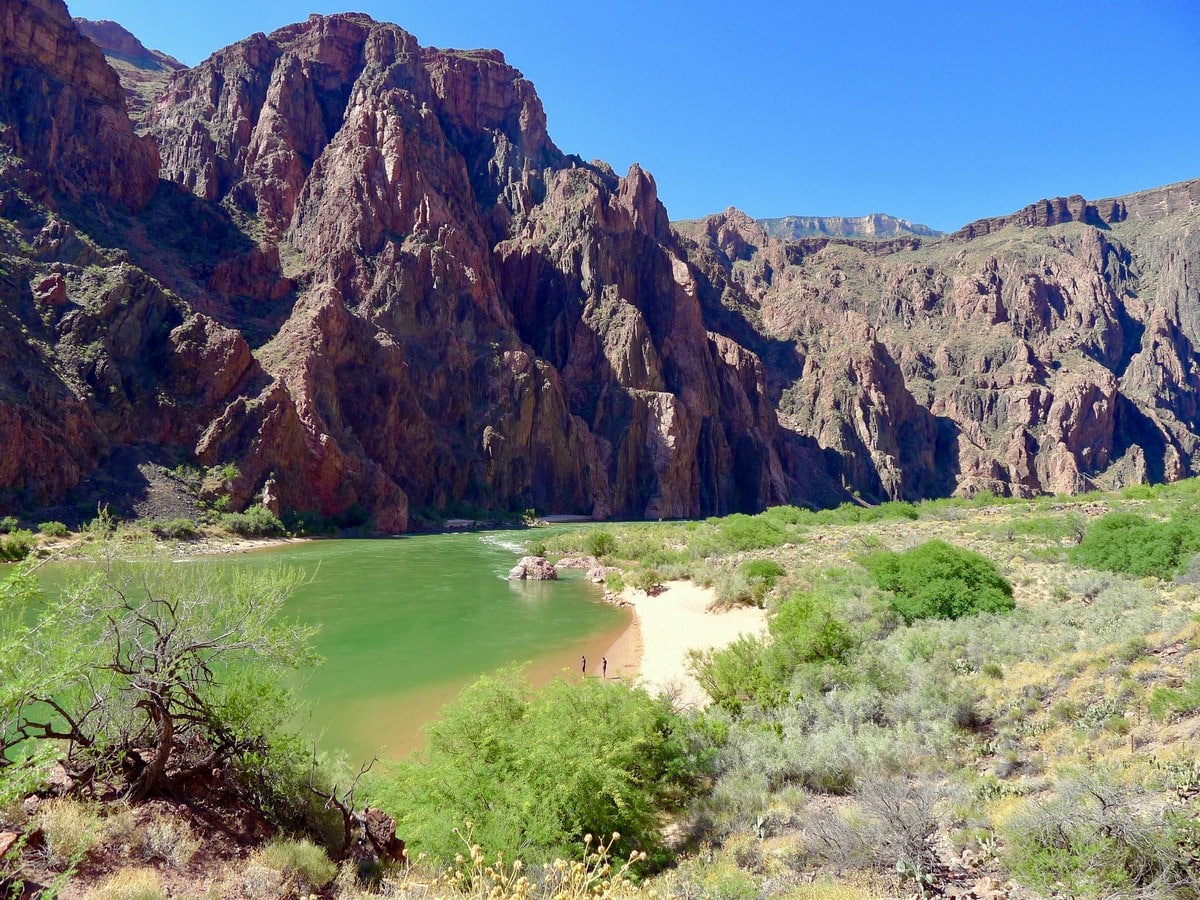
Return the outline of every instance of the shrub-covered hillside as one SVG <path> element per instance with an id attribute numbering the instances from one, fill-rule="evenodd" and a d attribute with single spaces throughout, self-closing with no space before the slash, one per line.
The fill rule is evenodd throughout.
<path id="1" fill-rule="evenodd" d="M 55 619 L 86 653 L 40 655 L 32 640 L 0 641 L 0 671 L 40 674 L 7 681 L 1 829 L 21 837 L 3 856 L 0 880 L 33 876 L 73 897 L 186 896 L 183 885 L 203 884 L 209 896 L 770 897 L 1199 897 L 1200 888 L 1200 569 L 1195 529 L 1200 482 L 1069 499 L 942 501 L 813 512 L 793 508 L 693 522 L 537 531 L 547 554 L 591 553 L 613 568 L 609 581 L 639 591 L 678 577 L 713 586 L 718 604 L 754 603 L 768 609 L 767 634 L 692 657 L 691 666 L 713 702 L 705 710 L 678 709 L 634 686 L 591 679 L 533 690 L 514 671 L 484 678 L 443 711 L 424 754 L 400 765 L 348 766 L 310 758 L 279 714 L 282 695 L 250 676 L 228 681 L 223 666 L 187 670 L 204 720 L 195 724 L 155 787 L 133 763 L 161 734 L 134 695 L 148 683 L 105 667 L 114 659 L 127 669 L 129 645 L 115 655 L 104 634 L 147 634 L 143 607 L 113 592 L 109 576 L 80 586 L 92 607 L 64 604 Z M 44 719 L 45 700 L 58 697 L 81 728 L 65 746 L 12 730 Z M 185 604 L 203 658 L 207 633 L 239 597 L 209 590 Z M 222 790 L 199 789 L 188 766 L 218 759 Z M 17 578 L 4 588 L 9 626 L 31 627 L 17 609 L 26 583 Z M 408 842 L 406 861 L 369 836 L 382 821 Z M 220 803 L 233 804 L 237 821 L 261 823 L 248 834 L 217 827 Z M 150 571 L 164 597 L 195 589 L 184 577 Z M 254 713 L 253 691 L 262 691 L 275 718 Z M 88 608 L 115 610 L 115 624 L 88 617 Z M 268 617 L 255 620 L 258 635 L 279 634 Z"/>

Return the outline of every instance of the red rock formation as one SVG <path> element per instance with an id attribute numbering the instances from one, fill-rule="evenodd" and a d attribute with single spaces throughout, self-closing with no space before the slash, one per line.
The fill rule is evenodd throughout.
<path id="1" fill-rule="evenodd" d="M 785 423 L 839 454 L 843 483 L 874 499 L 981 490 L 1030 495 L 1045 491 L 1072 492 L 1150 478 L 1175 478 L 1198 471 L 1196 338 L 1200 333 L 1195 266 L 1200 249 L 1191 215 L 1200 197 L 1200 182 L 1191 182 L 1092 204 L 1080 198 L 1036 204 L 1012 216 L 976 223 L 948 238 L 916 245 L 868 246 L 856 241 L 783 242 L 768 238 L 754 222 L 734 211 L 685 225 L 690 255 L 719 289 L 724 308 L 752 307 L 765 335 L 793 346 L 804 364 L 768 365 L 767 375 Z"/>
<path id="2" fill-rule="evenodd" d="M 45 178 L 54 193 L 71 201 L 98 194 L 136 210 L 145 203 L 157 187 L 158 161 L 154 141 L 137 137 L 125 111 L 124 96 L 116 74 L 109 68 L 100 49 L 77 31 L 62 0 L 10 0 L 0 11 L 0 146 L 24 160 L 32 170 Z"/>
<path id="3" fill-rule="evenodd" d="M 172 77 L 146 118 L 171 183 L 155 191 L 155 151 L 134 135 L 115 76 L 54 0 L 27 0 L 5 6 L 0 64 L 0 139 L 11 152 L 0 174 L 0 255 L 6 265 L 0 283 L 0 436 L 12 450 L 0 460 L 0 489 L 59 498 L 117 448 L 139 445 L 209 466 L 237 462 L 236 502 L 261 494 L 274 510 L 338 516 L 362 507 L 382 530 L 404 530 L 412 508 L 463 504 L 630 517 L 700 516 L 787 502 L 835 503 L 854 491 L 871 500 L 987 489 L 1024 495 L 1188 474 L 1197 470 L 1200 243 L 1192 220 L 1200 193 L 1195 182 L 1093 203 L 1078 197 L 1040 203 L 936 241 L 778 240 L 735 210 L 672 230 L 652 176 L 635 164 L 623 178 L 557 150 L 533 87 L 496 52 L 424 49 L 404 30 L 355 14 L 321 17 L 243 41 Z M 107 202 L 141 211 L 113 217 Z"/>

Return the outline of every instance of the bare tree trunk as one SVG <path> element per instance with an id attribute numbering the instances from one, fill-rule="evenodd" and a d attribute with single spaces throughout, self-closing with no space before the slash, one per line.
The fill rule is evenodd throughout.
<path id="1" fill-rule="evenodd" d="M 130 801 L 137 802 L 147 799 L 159 786 L 164 776 L 173 747 L 174 721 L 168 710 L 156 704 L 151 707 L 150 712 L 158 727 L 158 739 L 153 758 L 135 782 L 130 793 Z"/>

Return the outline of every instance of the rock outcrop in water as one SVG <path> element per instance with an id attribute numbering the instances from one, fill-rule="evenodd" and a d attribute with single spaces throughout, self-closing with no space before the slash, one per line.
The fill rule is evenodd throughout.
<path id="1" fill-rule="evenodd" d="M 651 175 L 635 165 L 623 176 L 558 150 L 533 87 L 496 52 L 426 49 L 402 29 L 355 14 L 319 17 L 227 47 L 193 69 L 165 70 L 139 83 L 138 137 L 116 76 L 57 0 L 22 0 L 5 7 L 0 65 L 0 215 L 0 333 L 0 435 L 11 450 L 0 458 L 5 503 L 33 508 L 74 496 L 131 454 L 158 463 L 238 464 L 232 496 L 243 505 L 264 494 L 274 509 L 331 516 L 370 514 L 380 529 L 403 530 L 412 510 L 467 506 L 658 518 L 755 510 L 777 502 L 834 503 L 857 492 L 870 501 L 987 489 L 1022 494 L 1181 476 L 1195 471 L 1198 310 L 1195 182 L 1102 202 L 1051 200 L 940 239 L 775 238 L 736 210 L 672 228 Z M 151 63 L 109 34 L 108 53 Z"/>

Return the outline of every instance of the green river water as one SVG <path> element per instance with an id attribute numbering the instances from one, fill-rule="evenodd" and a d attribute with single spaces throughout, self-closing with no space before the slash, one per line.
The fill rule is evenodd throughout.
<path id="1" fill-rule="evenodd" d="M 438 709 L 478 675 L 512 664 L 527 664 L 531 681 L 543 683 L 563 672 L 578 673 L 581 654 L 598 661 L 629 623 L 629 612 L 604 603 L 601 589 L 571 571 L 558 582 L 509 582 L 506 577 L 529 535 L 528 531 L 420 535 L 376 540 L 319 540 L 246 553 L 196 559 L 194 564 L 240 567 L 292 566 L 304 570 L 311 578 L 294 596 L 286 612 L 301 622 L 320 626 L 314 645 L 325 662 L 306 676 L 299 697 L 308 708 L 309 729 L 321 734 L 325 747 L 344 749 L 354 760 L 378 753 L 385 758 L 401 758 L 421 744 L 423 726 L 435 717 Z"/>

